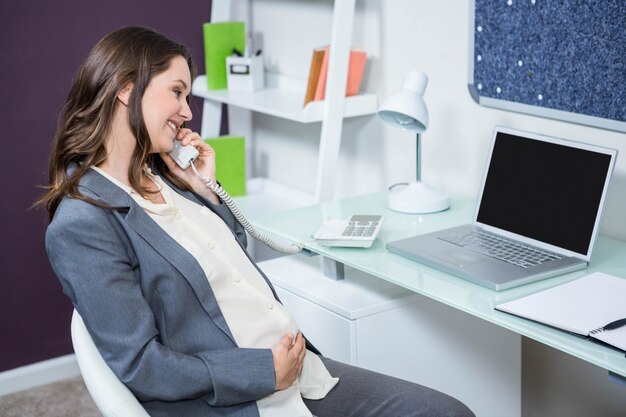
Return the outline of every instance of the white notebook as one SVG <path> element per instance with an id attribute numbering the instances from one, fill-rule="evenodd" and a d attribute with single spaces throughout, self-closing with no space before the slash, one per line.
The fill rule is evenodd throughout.
<path id="1" fill-rule="evenodd" d="M 626 351 L 626 325 L 613 330 L 596 331 L 604 326 L 617 320 L 626 318 L 626 279 L 602 273 L 596 272 L 576 280 L 509 302 L 497 305 L 495 309 L 548 325 L 567 331 L 599 340 L 622 350 Z"/>

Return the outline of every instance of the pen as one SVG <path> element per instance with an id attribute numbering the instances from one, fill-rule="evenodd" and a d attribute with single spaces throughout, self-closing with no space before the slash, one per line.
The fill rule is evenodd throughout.
<path id="1" fill-rule="evenodd" d="M 626 318 L 623 318 L 610 323 L 602 328 L 605 330 L 613 330 L 622 327 L 626 325 Z"/>
<path id="2" fill-rule="evenodd" d="M 619 319 L 609 323 L 606 325 L 597 329 L 590 331 L 590 334 L 595 334 L 604 331 L 612 330 L 620 328 L 624 326 L 626 326 L 626 318 L 622 318 L 624 319 Z"/>

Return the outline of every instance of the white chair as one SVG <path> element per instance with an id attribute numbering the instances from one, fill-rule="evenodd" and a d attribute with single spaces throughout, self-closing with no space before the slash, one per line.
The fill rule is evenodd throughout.
<path id="1" fill-rule="evenodd" d="M 71 336 L 76 357 L 84 381 L 90 394 L 101 414 L 105 417 L 150 417 L 132 393 L 115 375 L 105 362 L 95 346 L 91 337 L 87 330 L 81 317 L 74 309 L 71 325 Z"/>

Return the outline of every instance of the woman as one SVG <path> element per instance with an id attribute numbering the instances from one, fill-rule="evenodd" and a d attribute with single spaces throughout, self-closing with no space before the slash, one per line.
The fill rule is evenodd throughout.
<path id="1" fill-rule="evenodd" d="M 46 234 L 46 246 L 53 269 L 86 325 L 101 354 L 116 375 L 128 386 L 151 416 L 327 416 L 365 416 L 472 415 L 461 403 L 436 391 L 322 358 L 300 333 L 294 320 L 278 301 L 272 285 L 245 253 L 246 233 L 201 177 L 215 179 L 215 152 L 184 124 L 192 118 L 188 102 L 195 67 L 186 48 L 151 30 L 132 26 L 114 32 L 97 43 L 78 71 L 63 111 L 50 158 L 50 184 L 43 200 L 52 219 Z M 179 168 L 169 155 L 175 140 L 197 148 L 196 170 Z"/>

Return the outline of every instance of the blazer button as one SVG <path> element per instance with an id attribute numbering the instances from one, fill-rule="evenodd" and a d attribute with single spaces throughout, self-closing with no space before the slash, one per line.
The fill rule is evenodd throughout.
<path id="1" fill-rule="evenodd" d="M 176 219 L 180 220 L 182 217 L 182 215 L 180 211 L 177 211 L 175 217 Z"/>
<path id="2" fill-rule="evenodd" d="M 209 248 L 210 249 L 214 249 L 215 247 L 215 243 L 213 241 L 209 241 L 207 244 Z"/>
<path id="3" fill-rule="evenodd" d="M 268 309 L 272 310 L 274 307 L 274 303 L 272 301 L 268 301 L 267 305 Z"/>
<path id="4" fill-rule="evenodd" d="M 239 283 L 241 279 L 239 275 L 238 274 L 234 274 L 233 279 L 235 283 Z"/>

